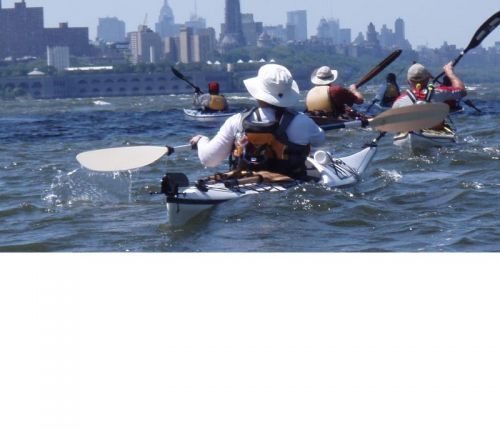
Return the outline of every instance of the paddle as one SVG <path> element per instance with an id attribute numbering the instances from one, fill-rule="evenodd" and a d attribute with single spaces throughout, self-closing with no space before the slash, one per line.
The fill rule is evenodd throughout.
<path id="1" fill-rule="evenodd" d="M 444 103 L 427 104 L 413 105 L 400 108 L 393 108 L 382 113 L 371 119 L 350 121 L 344 123 L 322 126 L 323 130 L 327 130 L 360 127 L 369 127 L 380 132 L 392 132 L 399 133 L 431 127 L 437 124 L 445 118 L 449 112 L 449 106 Z"/>
<path id="2" fill-rule="evenodd" d="M 460 54 L 453 62 L 454 67 L 468 51 L 478 46 L 491 32 L 495 30 L 500 23 L 500 11 L 498 11 L 483 23 L 476 32 L 473 36 L 469 44 Z M 444 74 L 444 71 L 434 78 L 434 82 L 438 81 Z"/>
<path id="3" fill-rule="evenodd" d="M 482 111 L 474 105 L 474 104 L 471 100 L 465 99 L 467 100 L 463 100 L 464 104 L 465 104 L 470 107 L 477 111 L 478 113 L 482 113 Z"/>
<path id="4" fill-rule="evenodd" d="M 101 172 L 109 172 L 126 171 L 141 168 L 153 163 L 165 155 L 170 155 L 175 152 L 189 150 L 193 148 L 189 144 L 175 147 L 163 146 L 133 146 L 103 149 L 89 151 L 78 154 L 76 158 L 81 165 L 88 169 Z M 382 132 L 405 132 L 434 126 L 444 119 L 448 113 L 450 107 L 443 103 L 432 103 L 434 104 L 415 105 L 389 110 L 368 121 L 369 125 L 375 130 Z M 353 123 L 361 123 L 361 121 L 353 121 Z"/>
<path id="5" fill-rule="evenodd" d="M 94 150 L 79 153 L 76 157 L 77 161 L 84 167 L 90 170 L 102 172 L 111 172 L 126 171 L 140 168 L 151 164 L 166 155 L 170 155 L 175 152 L 189 150 L 193 147 L 189 144 L 175 147 L 165 146 L 153 146 L 149 145 L 141 146 L 132 146 Z"/>
<path id="6" fill-rule="evenodd" d="M 376 66 L 372 69 L 354 85 L 358 88 L 375 77 L 394 61 L 399 57 L 403 50 L 395 50 L 388 56 Z"/>
<path id="7" fill-rule="evenodd" d="M 365 110 L 365 114 L 368 114 L 373 106 L 375 105 L 378 100 L 375 98 L 371 103 L 367 109 Z M 394 74 L 397 76 L 398 76 L 402 74 L 407 68 L 407 66 L 405 66 L 399 70 L 400 71 Z M 413 61 L 412 64 L 415 64 L 416 62 L 417 61 Z"/>
<path id="8" fill-rule="evenodd" d="M 358 88 L 376 76 L 399 57 L 403 50 L 395 50 L 388 56 L 376 66 L 373 68 L 366 74 L 354 85 Z M 376 101 L 374 100 L 371 104 L 366 111 L 367 113 L 372 108 Z"/>
<path id="9" fill-rule="evenodd" d="M 172 71 L 175 76 L 189 84 L 189 85 L 195 89 L 195 91 L 200 93 L 203 94 L 203 91 L 197 86 L 192 83 L 179 71 L 172 66 L 171 65 L 171 69 Z"/>

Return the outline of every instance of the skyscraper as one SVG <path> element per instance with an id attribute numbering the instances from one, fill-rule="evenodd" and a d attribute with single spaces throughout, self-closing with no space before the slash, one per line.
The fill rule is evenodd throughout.
<path id="1" fill-rule="evenodd" d="M 405 24 L 403 20 L 404 19 L 398 18 L 395 22 L 395 35 L 396 43 L 400 43 L 405 40 Z"/>
<path id="2" fill-rule="evenodd" d="M 59 23 L 59 26 L 55 28 L 44 28 L 44 42 L 46 46 L 68 46 L 71 53 L 71 55 L 80 56 L 90 55 L 91 51 L 89 43 L 89 31 L 88 27 L 69 27 L 68 23 Z"/>
<path id="3" fill-rule="evenodd" d="M 328 19 L 322 18 L 318 26 L 317 33 L 317 38 L 325 40 L 334 45 L 340 44 L 340 25 L 338 19 L 330 18 Z"/>
<path id="4" fill-rule="evenodd" d="M 97 32 L 97 38 L 102 41 L 107 42 L 121 42 L 126 40 L 126 29 L 125 22 L 115 17 L 107 17 L 105 18 L 99 18 Z"/>
<path id="5" fill-rule="evenodd" d="M 243 31 L 246 43 L 251 46 L 256 46 L 259 35 L 263 33 L 263 22 L 254 22 L 254 15 L 250 13 L 241 14 L 242 18 L 242 31 Z"/>
<path id="6" fill-rule="evenodd" d="M 367 43 L 373 45 L 377 45 L 378 43 L 379 45 L 378 34 L 373 23 L 371 22 L 370 22 L 367 28 L 366 39 Z"/>
<path id="7" fill-rule="evenodd" d="M 129 32 L 130 45 L 130 49 L 132 56 L 132 64 L 147 63 L 155 63 L 162 59 L 164 50 L 162 41 L 159 35 L 144 25 L 140 25 L 137 32 Z"/>
<path id="8" fill-rule="evenodd" d="M 412 49 L 411 45 L 407 39 L 406 40 L 405 29 L 405 23 L 403 19 L 399 18 L 395 20 L 394 29 L 395 27 L 394 34 L 394 41 L 395 45 L 402 49 L 407 49 L 411 50 Z"/>
<path id="9" fill-rule="evenodd" d="M 162 38 L 174 36 L 178 35 L 181 26 L 176 25 L 172 8 L 168 5 L 168 0 L 164 0 L 164 3 L 161 9 L 158 22 L 155 27 L 156 31 Z"/>
<path id="10" fill-rule="evenodd" d="M 296 11 L 291 11 L 287 12 L 287 25 L 291 30 L 289 40 L 298 41 L 307 41 L 307 10 L 298 10 Z"/>
<path id="11" fill-rule="evenodd" d="M 15 2 L 14 8 L 0 8 L 0 59 L 5 57 L 40 56 L 45 55 L 43 7 L 28 7 L 23 0 L 22 2 Z"/>
<path id="12" fill-rule="evenodd" d="M 225 51 L 232 48 L 244 45 L 245 43 L 245 39 L 243 34 L 240 4 L 239 0 L 225 0 L 225 22 L 221 36 L 221 50 Z"/>

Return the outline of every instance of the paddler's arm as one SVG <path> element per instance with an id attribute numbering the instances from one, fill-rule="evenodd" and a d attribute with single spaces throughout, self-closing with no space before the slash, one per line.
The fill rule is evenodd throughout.
<path id="1" fill-rule="evenodd" d="M 193 96 L 193 105 L 198 108 L 206 108 L 210 102 L 210 95 L 208 94 L 195 93 Z"/>
<path id="2" fill-rule="evenodd" d="M 445 73 L 449 78 L 451 82 L 451 87 L 438 87 L 435 91 L 432 100 L 434 102 L 443 102 L 447 100 L 456 100 L 458 101 L 467 95 L 466 87 L 462 80 L 454 73 L 453 63 L 451 62 L 445 65 L 443 69 Z"/>
<path id="3" fill-rule="evenodd" d="M 288 138 L 294 143 L 301 145 L 305 145 L 309 144 L 313 146 L 318 145 L 322 145 L 326 139 L 324 130 L 319 127 L 310 117 L 302 113 L 298 113 L 290 125 L 287 131 Z"/>
<path id="4" fill-rule="evenodd" d="M 228 158 L 232 149 L 235 137 L 241 121 L 241 114 L 237 114 L 227 119 L 214 138 L 210 140 L 208 137 L 200 135 L 195 136 L 190 140 L 191 145 L 196 144 L 198 148 L 198 155 L 202 164 L 207 167 L 216 167 Z"/>
<path id="5" fill-rule="evenodd" d="M 464 91 L 466 90 L 465 85 L 461 79 L 455 74 L 452 61 L 450 62 L 444 66 L 443 69 L 445 73 L 449 78 L 453 87 Z"/>
<path id="6" fill-rule="evenodd" d="M 358 90 L 355 84 L 353 84 L 349 86 L 349 91 L 355 96 L 355 100 L 354 103 L 357 104 L 363 104 L 364 102 L 364 97 L 362 93 Z"/>

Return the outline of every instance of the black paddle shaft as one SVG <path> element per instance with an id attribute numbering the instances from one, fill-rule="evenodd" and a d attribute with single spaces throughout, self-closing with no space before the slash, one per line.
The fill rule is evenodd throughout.
<path id="1" fill-rule="evenodd" d="M 484 39 L 492 32 L 495 30 L 500 23 L 500 11 L 498 11 L 483 23 L 476 32 L 472 38 L 469 44 L 460 54 L 453 62 L 454 67 L 468 51 L 479 46 Z M 444 74 L 444 71 L 434 78 L 434 82 L 438 81 Z"/>
<path id="2" fill-rule="evenodd" d="M 171 65 L 171 69 L 174 75 L 178 78 L 184 81 L 194 88 L 196 92 L 203 93 L 200 88 L 192 83 L 179 71 L 172 66 Z"/>

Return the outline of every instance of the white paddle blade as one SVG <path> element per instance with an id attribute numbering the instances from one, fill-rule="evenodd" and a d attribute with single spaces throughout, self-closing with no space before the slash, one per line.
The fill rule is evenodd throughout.
<path id="1" fill-rule="evenodd" d="M 419 104 L 398 108 L 394 108 L 382 113 L 370 121 L 370 126 L 377 131 L 399 133 L 433 127 L 441 123 L 449 113 L 449 106 L 444 103 L 430 103 L 426 104 Z"/>
<path id="2" fill-rule="evenodd" d="M 90 170 L 102 172 L 113 172 L 126 171 L 140 168 L 153 163 L 168 153 L 168 148 L 159 146 L 129 146 L 131 147 L 110 148 L 106 149 L 94 150 L 81 153 L 77 155 L 77 161 L 84 167 Z"/>

